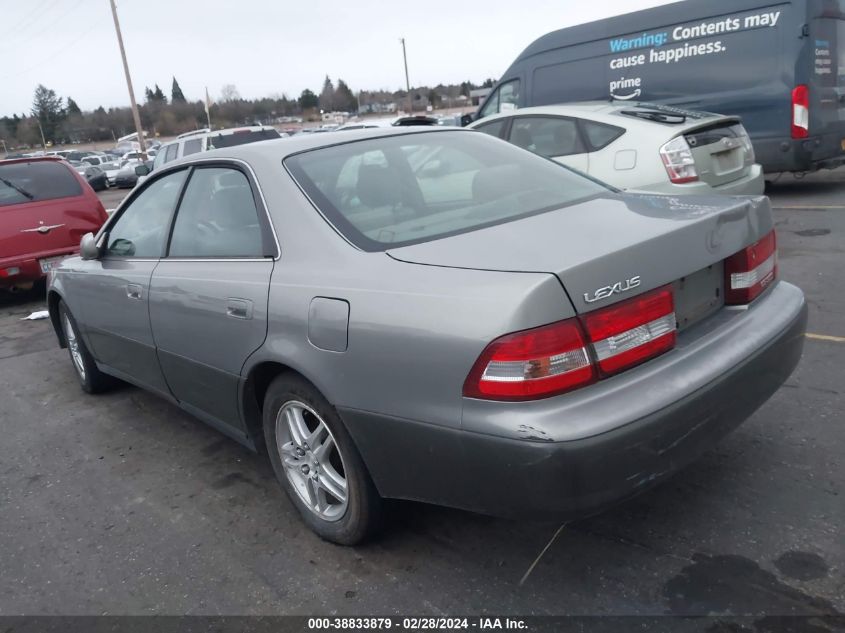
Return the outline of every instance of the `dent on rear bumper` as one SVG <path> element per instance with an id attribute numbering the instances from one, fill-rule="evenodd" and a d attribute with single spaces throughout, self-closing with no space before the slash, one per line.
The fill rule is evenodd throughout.
<path id="1" fill-rule="evenodd" d="M 351 410 L 341 411 L 378 488 L 383 496 L 425 501 L 502 516 L 553 518 L 584 516 L 639 493 L 693 461 L 751 415 L 781 386 L 797 365 L 802 353 L 807 311 L 802 292 L 781 281 L 749 309 L 726 316 L 727 322 L 712 321 L 668 355 L 587 389 L 537 403 L 500 403 L 468 401 L 462 431 Z"/>

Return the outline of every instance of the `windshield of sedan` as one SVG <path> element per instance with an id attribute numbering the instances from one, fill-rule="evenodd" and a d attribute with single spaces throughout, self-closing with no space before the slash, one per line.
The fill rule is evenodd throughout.
<path id="1" fill-rule="evenodd" d="M 36 161 L 0 165 L 0 207 L 29 202 L 82 195 L 81 186 L 65 165 L 55 161 Z"/>
<path id="2" fill-rule="evenodd" d="M 351 242 L 366 251 L 377 251 L 423 242 L 478 229 L 557 209 L 612 191 L 606 186 L 556 163 L 481 133 L 455 131 L 381 137 L 312 150 L 288 158 L 284 164 L 322 214 Z"/>

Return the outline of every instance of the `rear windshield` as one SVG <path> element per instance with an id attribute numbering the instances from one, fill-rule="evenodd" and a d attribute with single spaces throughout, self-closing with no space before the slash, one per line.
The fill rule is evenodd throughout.
<path id="1" fill-rule="evenodd" d="M 285 162 L 286 167 L 325 217 L 351 242 L 363 250 L 378 251 L 432 240 L 506 222 L 555 209 L 612 191 L 607 186 L 576 173 L 559 164 L 484 134 L 474 132 L 444 131 L 401 135 L 358 141 L 310 151 L 290 157 Z"/>
<path id="2" fill-rule="evenodd" d="M 267 129 L 254 131 L 247 130 L 226 134 L 220 134 L 208 137 L 208 149 L 217 149 L 231 147 L 251 143 L 258 141 L 281 138 L 279 134 L 275 129 Z"/>
<path id="3" fill-rule="evenodd" d="M 81 186 L 69 169 L 63 164 L 53 161 L 37 161 L 37 162 L 4 164 L 0 163 L 0 206 L 5 206 L 29 202 L 77 196 L 82 195 Z"/>

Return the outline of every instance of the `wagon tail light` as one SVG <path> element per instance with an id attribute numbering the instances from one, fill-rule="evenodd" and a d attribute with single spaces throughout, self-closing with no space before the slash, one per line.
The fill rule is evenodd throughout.
<path id="1" fill-rule="evenodd" d="M 766 289 L 777 277 L 777 254 L 776 235 L 774 229 L 760 240 L 725 260 L 725 303 L 731 305 L 741 305 L 750 303 Z"/>
<path id="2" fill-rule="evenodd" d="M 682 184 L 700 180 L 695 167 L 695 161 L 691 150 L 685 138 L 681 136 L 672 140 L 665 144 L 660 148 L 659 153 L 671 182 L 677 184 Z"/>
<path id="3" fill-rule="evenodd" d="M 809 91 L 808 86 L 803 84 L 795 87 L 792 92 L 792 116 L 791 135 L 793 139 L 800 139 L 807 138 L 809 134 Z"/>
<path id="4" fill-rule="evenodd" d="M 665 287 L 587 314 L 582 317 L 508 335 L 495 340 L 484 351 L 476 362 L 465 381 L 463 395 L 472 398 L 515 401 L 541 399 L 576 389 L 644 362 L 673 348 L 676 341 L 676 322 L 671 288 Z"/>

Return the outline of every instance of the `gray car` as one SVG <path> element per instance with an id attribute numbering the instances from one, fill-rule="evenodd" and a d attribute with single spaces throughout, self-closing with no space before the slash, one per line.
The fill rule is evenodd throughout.
<path id="1" fill-rule="evenodd" d="M 777 252 L 770 204 L 766 198 L 627 196 L 496 138 L 466 130 L 430 127 L 329 133 L 222 149 L 168 164 L 135 189 L 97 234 L 83 237 L 80 256 L 67 259 L 49 276 L 48 300 L 52 322 L 84 390 L 96 393 L 118 378 L 155 392 L 247 446 L 267 451 L 279 481 L 309 526 L 326 539 L 345 544 L 358 543 L 378 526 L 383 498 L 413 499 L 502 516 L 533 518 L 582 517 L 641 492 L 697 458 L 766 401 L 794 370 L 802 351 L 807 309 L 801 290 L 777 278 Z"/>

